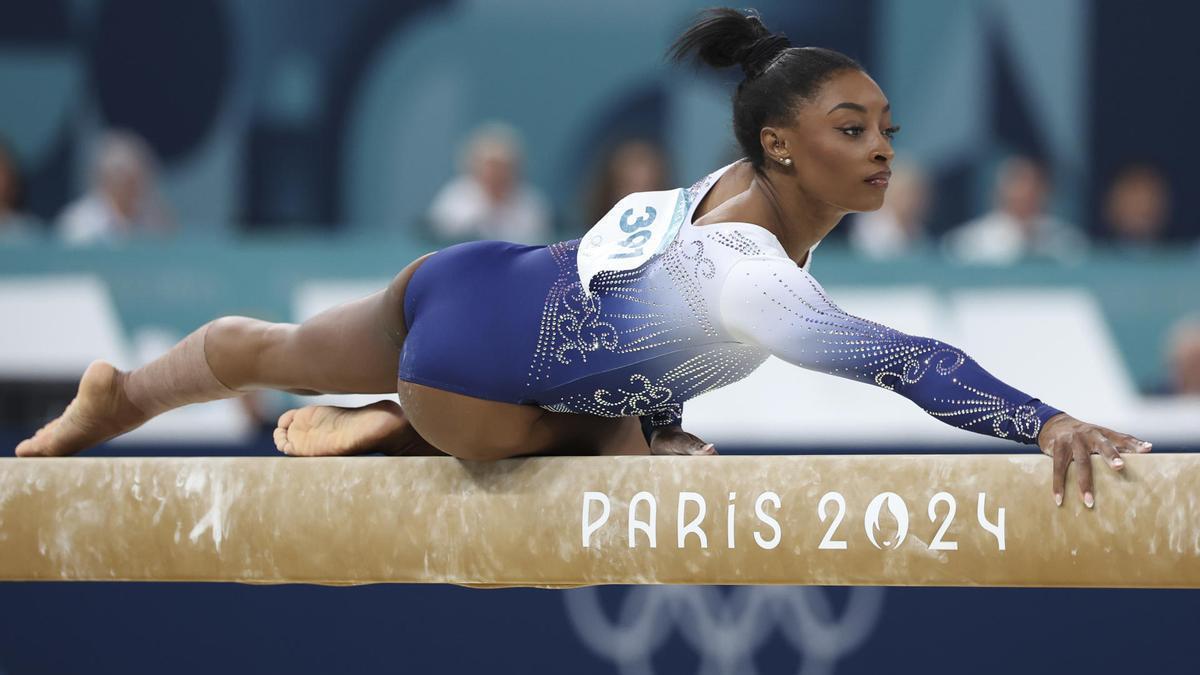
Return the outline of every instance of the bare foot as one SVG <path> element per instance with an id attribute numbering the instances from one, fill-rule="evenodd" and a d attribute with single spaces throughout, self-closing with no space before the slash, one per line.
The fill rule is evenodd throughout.
<path id="1" fill-rule="evenodd" d="M 72 455 L 137 427 L 149 419 L 129 401 L 123 389 L 124 374 L 105 361 L 93 361 L 83 374 L 76 396 L 61 415 L 38 430 L 34 436 L 19 443 L 16 448 L 16 455 L 23 457 L 43 457 Z"/>
<path id="2" fill-rule="evenodd" d="M 287 411 L 279 419 L 273 438 L 277 449 L 286 454 L 296 456 L 354 455 L 374 452 L 411 455 L 442 454 L 417 435 L 398 404 L 388 399 L 358 408 L 315 405 Z"/>

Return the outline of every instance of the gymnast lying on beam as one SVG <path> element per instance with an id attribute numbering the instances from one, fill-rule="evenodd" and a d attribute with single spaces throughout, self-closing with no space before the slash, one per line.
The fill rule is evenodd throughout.
<path id="1" fill-rule="evenodd" d="M 330 309 L 299 325 L 275 324 L 243 317 L 223 317 L 202 326 L 162 357 L 127 374 L 100 360 L 85 370 L 77 396 L 62 414 L 16 448 L 18 456 L 66 456 L 123 433 L 174 407 L 270 388 L 299 393 L 397 393 L 401 405 L 386 401 L 355 409 L 313 405 L 282 414 L 274 436 L 279 450 L 290 455 L 349 454 L 383 451 L 488 460 L 535 454 L 711 454 L 715 449 L 680 427 L 685 400 L 744 378 L 773 354 L 793 364 L 896 391 L 941 421 L 971 431 L 1036 445 L 1053 459 L 1055 501 L 1062 504 L 1067 464 L 1076 460 L 1080 493 L 1089 508 L 1094 503 L 1089 454 L 1100 453 L 1115 471 L 1124 467 L 1120 452 L 1149 452 L 1149 443 L 1071 417 L 994 378 L 959 349 L 933 339 L 910 336 L 841 311 L 808 272 L 816 246 L 848 212 L 876 210 L 882 205 L 894 154 L 890 104 L 857 62 L 833 50 L 790 47 L 786 37 L 769 33 L 757 16 L 723 8 L 703 15 L 671 48 L 676 61 L 695 53 L 714 68 L 740 65 L 745 74 L 733 100 L 733 129 L 746 158 L 709 174 L 688 189 L 634 194 L 622 200 L 582 238 L 540 247 L 485 240 L 455 245 L 417 259 L 377 294 Z M 639 418 L 647 418 L 653 431 L 644 437 Z"/>

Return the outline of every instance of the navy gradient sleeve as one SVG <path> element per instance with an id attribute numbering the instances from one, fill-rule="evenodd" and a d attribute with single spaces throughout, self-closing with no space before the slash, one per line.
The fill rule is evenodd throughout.
<path id="1" fill-rule="evenodd" d="M 815 278 L 784 257 L 747 257 L 732 265 L 721 292 L 720 305 L 723 324 L 739 341 L 760 346 L 794 365 L 874 385 L 899 393 L 942 422 L 970 431 L 1033 445 L 1043 424 L 1060 411 L 994 377 L 959 349 L 935 339 L 908 335 L 885 326 L 847 314 L 829 299 Z"/>

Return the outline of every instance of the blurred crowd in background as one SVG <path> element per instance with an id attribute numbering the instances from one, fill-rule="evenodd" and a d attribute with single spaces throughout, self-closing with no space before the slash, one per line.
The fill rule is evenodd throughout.
<path id="1" fill-rule="evenodd" d="M 111 245 L 132 239 L 150 236 L 169 236 L 175 228 L 174 222 L 157 189 L 154 152 L 143 139 L 134 133 L 125 131 L 105 133 L 97 142 L 88 170 L 87 188 L 78 198 L 64 205 L 49 223 L 25 210 L 24 197 L 26 181 L 8 145 L 0 138 L 0 246 L 17 246 L 51 238 L 68 246 Z"/>
<path id="2" fill-rule="evenodd" d="M 596 33 L 547 35 L 545 44 L 483 59 L 467 45 L 461 61 L 430 49 L 453 32 L 479 40 L 501 33 L 514 46 L 527 34 L 542 35 L 537 3 L 516 2 L 502 10 L 478 4 L 419 2 L 404 4 L 357 0 L 337 9 L 309 2 L 323 19 L 303 18 L 306 2 L 245 5 L 210 0 L 174 10 L 147 0 L 86 3 L 49 2 L 27 7 L 0 31 L 0 62 L 20 74 L 22 45 L 62 48 L 81 57 L 95 100 L 82 106 L 64 141 L 35 143 L 17 134 L 40 129 L 37 111 L 0 113 L 0 246 L 112 246 L 135 240 L 167 241 L 203 230 L 207 218 L 239 233 L 362 233 L 344 224 L 364 221 L 439 245 L 479 238 L 538 244 L 578 237 L 627 193 L 684 186 L 736 157 L 727 120 L 733 77 L 706 73 L 706 91 L 680 94 L 663 83 L 698 77 L 661 63 L 661 52 L 700 5 L 682 0 L 654 9 L 614 6 L 614 14 L 643 12 L 645 32 L 585 8 L 559 10 L 563 17 Z M 767 1 L 758 4 L 769 25 L 802 43 L 824 44 L 855 55 L 879 79 L 916 141 L 900 136 L 892 181 L 882 210 L 849 216 L 831 236 L 832 242 L 881 265 L 919 255 L 970 266 L 1008 266 L 1034 260 L 1067 267 L 1083 265 L 1099 250 L 1137 261 L 1160 255 L 1191 256 L 1200 266 L 1200 221 L 1179 206 L 1191 174 L 1180 174 L 1179 144 L 1152 137 L 1132 119 L 1115 122 L 1090 103 L 1129 88 L 1129 76 L 1164 61 L 1161 53 L 1109 57 L 1110 46 L 1136 39 L 1136 16 L 1114 4 L 954 3 L 858 0 L 836 8 Z M 895 64 L 929 46 L 903 24 L 909 9 L 930 20 L 945 14 L 954 9 L 944 28 L 980 38 L 969 54 L 992 97 L 976 101 L 964 90 L 945 92 L 942 107 L 987 108 L 965 132 L 939 128 L 917 84 Z M 1171 378 L 1161 392 L 1200 393 L 1200 316 L 1180 316 L 1163 347 Z M 592 103 L 556 96 L 555 78 L 567 78 L 576 92 L 614 90 L 605 72 L 651 72 L 657 84 L 629 86 Z M 612 31 L 624 31 L 639 60 L 631 71 L 629 49 L 589 54 L 600 63 L 564 51 L 576 38 L 601 43 Z M 681 136 L 690 121 L 676 99 L 714 108 L 704 120 L 727 118 L 718 138 L 712 126 Z M 1128 136 L 1115 152 L 1071 126 L 1121 128 Z M 184 203 L 174 203 L 161 183 L 166 169 L 188 174 Z M 552 129 L 548 122 L 558 112 L 591 130 L 581 137 Z M 322 58 L 344 64 L 352 76 L 322 79 Z M 248 130 L 232 133 L 232 109 L 250 110 Z M 941 131 L 965 138 L 953 152 L 936 149 Z M 549 145 L 561 150 L 570 171 L 546 159 Z M 479 92 L 468 105 L 455 86 L 472 83 Z M 415 69 L 413 53 L 446 62 Z M 1068 102 L 1037 103 L 1038 87 Z M 522 72 L 519 85 L 492 73 Z M 240 133 L 248 139 L 233 151 L 223 149 Z M 1044 60 L 1044 69 L 1022 62 L 1025 54 Z M 954 78 L 931 68 L 928 81 Z M 433 101 L 422 110 L 409 91 Z M 698 155 L 693 149 L 700 138 L 712 148 Z M 508 97 L 495 98 L 493 86 L 509 87 Z M 544 57 L 554 50 L 563 53 L 563 64 Z M 392 99 L 409 106 L 393 117 Z M 1041 43 L 1033 25 L 1050 26 Z M 351 131 L 327 132 L 333 120 Z M 1064 106 L 1079 114 L 1060 121 Z M 1104 158 L 1083 168 L 1088 155 Z"/>
<path id="3" fill-rule="evenodd" d="M 1052 176 L 1036 158 L 1016 155 L 1006 158 L 997 169 L 990 208 L 971 219 L 939 232 L 928 223 L 937 193 L 922 167 L 902 161 L 896 163 L 884 206 L 878 211 L 849 216 L 841 228 L 851 251 L 882 264 L 905 256 L 933 253 L 954 262 L 973 265 L 1010 265 L 1030 258 L 1080 265 L 1093 248 L 1109 248 L 1135 258 L 1176 246 L 1191 247 L 1200 266 L 1200 239 L 1169 242 L 1165 235 L 1173 229 L 1172 187 L 1160 168 L 1140 161 L 1121 167 L 1108 183 L 1098 210 L 1102 221 L 1089 228 L 1057 218 L 1048 208 L 1054 188 Z M 573 226 L 557 227 L 547 198 L 522 174 L 522 141 L 514 128 L 501 122 L 489 122 L 466 138 L 458 155 L 458 171 L 437 193 L 420 224 L 425 235 L 442 244 L 478 239 L 495 239 L 536 245 L 581 236 L 587 229 L 578 225 L 597 222 L 620 198 L 635 192 L 669 189 L 686 181 L 672 176 L 666 154 L 654 139 L 633 137 L 617 141 L 602 154 L 578 203 Z M 12 153 L 0 142 L 0 246 L 16 246 L 50 237 L 68 246 L 113 245 L 136 237 L 169 238 L 178 228 L 157 187 L 155 154 L 146 141 L 130 131 L 111 131 L 100 136 L 89 167 L 87 189 L 47 223 L 22 208 L 24 179 Z M 1200 316 L 1186 316 L 1172 328 L 1165 347 L 1169 378 L 1159 393 L 1200 395 Z"/>
<path id="4" fill-rule="evenodd" d="M 963 264 L 1008 265 L 1032 258 L 1079 264 L 1094 247 L 1107 248 L 1132 256 L 1178 248 L 1190 249 L 1200 262 L 1200 232 L 1176 227 L 1171 184 L 1161 168 L 1150 162 L 1132 162 L 1120 167 L 1107 182 L 1097 209 L 1101 220 L 1093 224 L 1070 223 L 1050 212 L 1055 180 L 1038 158 L 1012 154 L 996 168 L 989 208 L 964 222 L 937 228 L 928 220 L 939 195 L 923 167 L 899 159 L 882 210 L 849 216 L 833 237 L 845 237 L 851 250 L 864 257 L 881 261 L 931 251 Z M 676 188 L 700 177 L 673 176 L 666 152 L 654 138 L 632 137 L 615 141 L 602 152 L 571 212 L 556 218 L 543 191 L 523 175 L 523 142 L 514 127 L 496 120 L 478 128 L 465 139 L 457 156 L 458 170 L 436 194 L 416 228 L 442 244 L 484 238 L 538 245 L 578 237 L 628 193 Z M 46 221 L 26 209 L 23 198 L 27 180 L 7 143 L 0 139 L 0 245 L 15 246 L 51 238 L 69 246 L 108 245 L 139 237 L 169 237 L 178 228 L 157 186 L 157 162 L 153 148 L 135 132 L 124 130 L 101 133 L 92 150 L 85 191 Z M 1179 230 L 1189 235 L 1168 240 L 1168 233 Z"/>

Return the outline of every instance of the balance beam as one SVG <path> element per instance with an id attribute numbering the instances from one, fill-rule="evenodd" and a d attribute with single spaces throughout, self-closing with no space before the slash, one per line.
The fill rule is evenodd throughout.
<path id="1" fill-rule="evenodd" d="M 0 580 L 109 580 L 348 584 L 391 582 L 500 586 L 564 587 L 599 584 L 786 584 L 944 586 L 1200 587 L 1200 454 L 1126 456 L 1127 467 L 1118 475 L 1094 457 L 1096 507 L 1083 507 L 1071 471 L 1064 507 L 1055 507 L 1051 491 L 1051 459 L 1040 455 L 912 456 L 545 457 L 478 463 L 443 457 L 265 458 L 116 458 L 0 459 Z"/>

